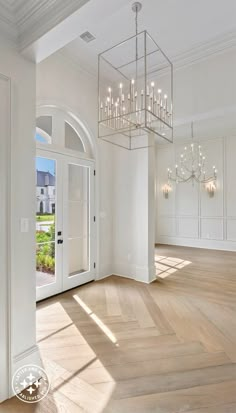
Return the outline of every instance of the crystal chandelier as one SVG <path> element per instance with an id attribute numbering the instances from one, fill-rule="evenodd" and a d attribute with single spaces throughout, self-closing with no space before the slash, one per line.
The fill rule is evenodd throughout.
<path id="1" fill-rule="evenodd" d="M 172 63 L 146 30 L 138 33 L 138 14 L 142 8 L 141 3 L 137 2 L 132 5 L 132 9 L 135 13 L 135 35 L 99 54 L 98 59 L 98 86 L 99 90 L 98 109 L 98 137 L 115 145 L 131 150 L 150 146 L 149 137 L 151 132 L 159 139 L 164 139 L 173 143 L 173 68 Z"/>
<path id="2" fill-rule="evenodd" d="M 185 183 L 191 181 L 194 185 L 194 182 L 205 184 L 212 183 L 216 184 L 217 174 L 217 170 L 215 166 L 212 167 L 212 172 L 210 173 L 207 172 L 206 159 L 202 146 L 197 144 L 193 143 L 193 121 L 191 124 L 191 130 L 192 142 L 190 146 L 185 146 L 183 152 L 180 156 L 179 163 L 175 165 L 175 169 L 174 173 L 169 167 L 168 170 L 168 185 L 172 181 L 179 183 Z"/>

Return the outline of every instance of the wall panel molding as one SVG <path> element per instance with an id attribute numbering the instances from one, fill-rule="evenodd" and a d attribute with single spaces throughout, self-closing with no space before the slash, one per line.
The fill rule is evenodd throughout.
<path id="1" fill-rule="evenodd" d="M 222 138 L 209 139 L 201 143 L 204 147 L 210 166 L 216 163 L 218 171 L 217 188 L 214 198 L 210 198 L 202 185 L 195 184 L 195 188 L 187 184 L 173 184 L 168 200 L 164 198 L 161 189 L 163 185 L 167 182 L 167 168 L 172 166 L 171 159 L 177 160 L 183 144 L 182 142 L 178 144 L 157 146 L 156 156 L 157 168 L 156 182 L 157 190 L 156 217 L 157 215 L 156 232 L 156 242 L 177 245 L 182 245 L 207 248 L 236 250 L 236 206 L 235 175 L 234 170 L 236 162 L 236 136 L 230 136 Z"/>

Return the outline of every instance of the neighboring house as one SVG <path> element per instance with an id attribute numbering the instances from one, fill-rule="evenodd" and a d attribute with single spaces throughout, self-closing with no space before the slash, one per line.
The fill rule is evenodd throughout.
<path id="1" fill-rule="evenodd" d="M 55 213 L 55 176 L 53 176 L 50 172 L 38 171 L 37 169 L 37 181 L 36 190 L 37 208 L 36 212 L 39 213 Z"/>

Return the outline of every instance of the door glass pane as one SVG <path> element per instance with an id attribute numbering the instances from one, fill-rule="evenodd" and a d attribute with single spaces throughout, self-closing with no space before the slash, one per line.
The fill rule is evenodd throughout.
<path id="1" fill-rule="evenodd" d="M 55 282 L 55 223 L 56 201 L 56 177 L 55 173 L 56 169 L 56 161 L 51 159 L 41 157 L 37 157 L 36 160 L 36 286 L 41 287 Z"/>
<path id="2" fill-rule="evenodd" d="M 80 273 L 85 272 L 89 270 L 89 202 L 89 168 L 80 165 L 68 164 L 68 180 L 69 178 L 68 186 L 68 234 L 68 252 L 69 272 L 69 276 L 73 276 Z"/>

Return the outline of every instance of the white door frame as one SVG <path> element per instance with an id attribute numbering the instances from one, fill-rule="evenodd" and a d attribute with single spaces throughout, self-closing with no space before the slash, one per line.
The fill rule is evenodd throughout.
<path id="1" fill-rule="evenodd" d="M 50 158 L 50 152 L 52 155 L 52 159 L 59 161 L 65 159 L 71 159 L 71 163 L 74 162 L 82 166 L 89 166 L 90 170 L 90 191 L 92 195 L 92 206 L 90 209 L 90 225 L 93 225 L 92 232 L 91 249 L 90 262 L 91 260 L 92 256 L 96 262 L 95 251 L 95 244 L 96 238 L 95 223 L 93 219 L 96 209 L 95 204 L 96 200 L 95 193 L 95 187 L 94 176 L 91 171 L 95 170 L 95 160 L 86 158 L 85 154 L 75 151 L 66 149 L 59 147 L 42 144 L 37 144 L 36 157 L 41 157 Z M 56 261 L 57 273 L 55 273 L 56 279 L 56 283 L 49 284 L 48 286 L 42 286 L 37 289 L 37 301 L 41 300 L 61 292 L 67 289 L 74 288 L 79 285 L 76 280 L 76 277 L 72 278 L 69 280 L 65 280 L 66 275 L 65 272 L 65 248 L 63 245 L 63 255 L 58 254 L 58 256 Z M 91 267 L 89 273 L 83 273 L 84 283 L 91 281 L 96 279 L 95 270 L 92 266 L 94 262 L 91 262 Z M 63 185 L 65 170 L 63 166 L 63 170 L 56 172 L 56 180 L 60 179 L 58 182 L 63 188 Z M 65 200 L 62 199 L 62 190 L 57 198 L 57 202 L 62 202 L 63 214 L 65 213 Z M 57 226 L 56 231 L 57 232 L 59 228 L 63 233 L 63 239 L 67 235 L 63 224 L 60 221 L 60 227 Z M 55 250 L 57 250 L 58 246 L 56 246 L 57 242 L 57 233 L 55 236 Z M 58 258 L 60 255 L 60 261 Z M 56 210 L 57 212 L 57 205 Z"/>
<path id="2" fill-rule="evenodd" d="M 6 94 L 3 102 L 0 101 L 0 111 L 6 110 L 6 113 L 3 111 L 3 117 L 6 122 L 5 128 L 3 125 L 3 130 L 0 129 L 0 199 L 1 197 L 0 224 L 1 228 L 0 235 L 0 249 L 1 253 L 0 268 L 1 281 L 0 300 L 0 346 L 1 350 L 0 355 L 0 375 L 1 379 L 0 394 L 0 401 L 7 399 L 10 395 L 12 364 L 12 352 L 11 331 L 12 327 L 11 318 L 11 280 L 10 261 L 11 239 L 11 82 L 10 78 L 0 73 L 0 79 Z M 1 118 L 0 123 L 2 123 Z"/>

